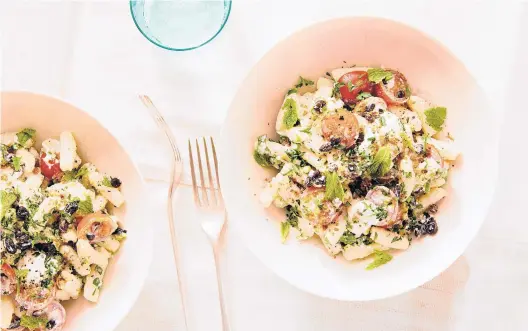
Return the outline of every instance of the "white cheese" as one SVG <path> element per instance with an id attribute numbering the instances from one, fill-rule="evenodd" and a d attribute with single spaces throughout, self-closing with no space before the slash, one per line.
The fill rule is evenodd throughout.
<path id="1" fill-rule="evenodd" d="M 69 171 L 73 170 L 76 163 L 76 159 L 78 158 L 77 153 L 77 146 L 74 138 L 72 133 L 68 131 L 63 131 L 60 136 L 60 167 L 62 171 Z"/>

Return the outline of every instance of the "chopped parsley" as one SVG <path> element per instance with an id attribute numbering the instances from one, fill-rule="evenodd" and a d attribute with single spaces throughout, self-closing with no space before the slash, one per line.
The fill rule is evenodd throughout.
<path id="1" fill-rule="evenodd" d="M 104 177 L 102 181 L 102 185 L 105 186 L 109 187 L 113 187 L 111 183 L 111 179 L 110 181 L 109 177 L 105 176 Z"/>
<path id="2" fill-rule="evenodd" d="M 15 193 L 4 191 L 0 191 L 0 218 L 4 218 L 3 217 L 7 211 L 17 199 L 17 195 Z"/>
<path id="3" fill-rule="evenodd" d="M 24 146 L 29 139 L 33 139 L 34 138 L 36 134 L 36 130 L 29 128 L 25 128 L 16 134 L 18 143 L 23 146 Z"/>
<path id="4" fill-rule="evenodd" d="M 357 87 L 350 81 L 347 82 L 347 87 L 349 92 L 351 92 Z"/>
<path id="5" fill-rule="evenodd" d="M 391 243 L 398 242 L 396 241 L 401 241 L 403 238 L 399 236 L 394 237 L 391 241 Z"/>
<path id="6" fill-rule="evenodd" d="M 16 156 L 12 158 L 12 162 L 14 170 L 16 171 L 20 171 L 21 169 L 21 157 L 16 157 Z"/>
<path id="7" fill-rule="evenodd" d="M 344 190 L 339 178 L 338 174 L 335 172 L 327 172 L 325 173 L 326 181 L 325 199 L 332 201 L 336 198 L 340 198 L 338 199 L 343 200 L 344 196 Z"/>
<path id="8" fill-rule="evenodd" d="M 357 95 L 356 100 L 360 101 L 366 99 L 370 97 L 372 97 L 371 93 L 367 92 L 362 92 Z"/>
<path id="9" fill-rule="evenodd" d="M 104 273 L 103 272 L 103 269 L 98 265 L 95 266 L 95 271 L 100 274 Z"/>
<path id="10" fill-rule="evenodd" d="M 94 278 L 93 283 L 94 287 L 94 291 L 93 291 L 92 295 L 95 295 L 96 291 L 100 289 L 102 287 L 102 283 L 100 279 L 101 278 Z"/>
<path id="11" fill-rule="evenodd" d="M 444 124 L 446 117 L 447 113 L 447 109 L 444 107 L 435 107 L 427 109 L 424 112 L 426 119 L 427 124 L 434 129 L 434 130 L 439 131 L 441 130 Z"/>
<path id="12" fill-rule="evenodd" d="M 281 238 L 283 243 L 286 241 L 289 235 L 290 229 L 291 226 L 289 222 L 286 221 L 281 223 Z"/>
<path id="13" fill-rule="evenodd" d="M 288 205 L 286 208 L 286 213 L 287 221 L 291 226 L 296 228 L 298 225 L 298 219 L 300 215 L 299 212 L 298 207 L 294 205 Z"/>
<path id="14" fill-rule="evenodd" d="M 366 270 L 372 270 L 381 266 L 391 261 L 393 257 L 388 253 L 383 251 L 375 250 L 374 253 L 374 259 L 366 268 Z"/>
<path id="15" fill-rule="evenodd" d="M 390 147 L 384 146 L 378 150 L 373 159 L 367 170 L 372 176 L 376 177 L 380 177 L 386 174 L 392 167 L 392 163 Z"/>
<path id="16" fill-rule="evenodd" d="M 84 166 L 83 166 L 79 169 L 78 169 L 75 175 L 75 179 L 81 178 L 82 177 L 87 174 L 88 174 L 88 168 Z"/>
<path id="17" fill-rule="evenodd" d="M 255 149 L 253 155 L 254 160 L 261 166 L 263 167 L 267 167 L 271 166 L 271 162 L 269 156 L 265 155 L 262 154 L 257 151 L 257 149 Z"/>
<path id="18" fill-rule="evenodd" d="M 78 202 L 78 212 L 83 215 L 86 215 L 94 212 L 93 210 L 93 206 L 92 202 L 91 197 L 88 196 L 87 195 L 86 200 Z"/>
<path id="19" fill-rule="evenodd" d="M 340 88 L 344 86 L 345 86 L 345 84 L 340 82 L 335 82 L 332 90 L 332 94 L 331 96 L 336 98 L 340 93 Z"/>
<path id="20" fill-rule="evenodd" d="M 298 92 L 297 88 L 292 88 L 288 90 L 286 96 L 287 94 L 287 96 Z"/>
<path id="21" fill-rule="evenodd" d="M 352 233 L 347 231 L 347 232 L 344 233 L 340 239 L 340 243 L 344 244 L 345 245 L 353 245 L 357 243 L 357 239 L 355 235 Z"/>
<path id="22" fill-rule="evenodd" d="M 44 315 L 40 316 L 23 315 L 20 320 L 20 326 L 24 327 L 30 330 L 43 329 L 45 329 L 48 322 L 48 320 Z"/>
<path id="23" fill-rule="evenodd" d="M 401 132 L 400 135 L 400 136 L 402 139 L 404 147 L 408 148 L 413 151 L 414 151 L 414 147 L 411 139 L 405 132 Z"/>
<path id="24" fill-rule="evenodd" d="M 367 70 L 367 72 L 369 81 L 370 81 L 377 84 L 378 83 L 382 82 L 383 80 L 387 81 L 393 78 L 393 76 L 392 72 L 385 70 L 381 68 L 371 68 Z"/>
<path id="25" fill-rule="evenodd" d="M 285 100 L 283 107 L 281 108 L 285 110 L 285 111 L 283 119 L 283 124 L 286 129 L 290 129 L 293 128 L 298 121 L 299 120 L 297 110 L 297 106 L 296 101 L 291 98 L 289 98 Z"/>
<path id="26" fill-rule="evenodd" d="M 300 88 L 304 86 L 309 86 L 314 85 L 314 81 L 307 79 L 306 79 L 301 76 L 299 76 L 299 78 L 298 82 L 295 86 L 296 88 Z"/>
<path id="27" fill-rule="evenodd" d="M 386 125 L 386 121 L 384 117 L 382 116 L 380 116 L 380 122 L 382 126 L 385 126 Z"/>

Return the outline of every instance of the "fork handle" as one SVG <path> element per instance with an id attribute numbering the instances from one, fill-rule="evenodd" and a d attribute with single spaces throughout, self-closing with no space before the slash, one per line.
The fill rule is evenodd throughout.
<path id="1" fill-rule="evenodd" d="M 219 300 L 221 312 L 222 324 L 222 331 L 228 331 L 230 330 L 229 326 L 228 315 L 226 310 L 225 299 L 223 292 L 223 284 L 221 275 L 220 264 L 221 251 L 220 247 L 220 243 L 212 244 L 215 263 L 217 283 L 219 296 Z"/>

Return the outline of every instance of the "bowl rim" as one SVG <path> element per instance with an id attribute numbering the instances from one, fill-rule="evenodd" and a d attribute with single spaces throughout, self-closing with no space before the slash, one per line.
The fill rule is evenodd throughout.
<path id="1" fill-rule="evenodd" d="M 135 272 L 140 276 L 138 284 L 132 294 L 126 299 L 130 299 L 122 302 L 111 316 L 117 316 L 114 320 L 105 327 L 109 330 L 113 330 L 122 322 L 128 313 L 136 303 L 146 283 L 152 262 L 153 244 L 153 231 L 152 227 L 147 227 L 145 232 L 141 234 L 147 238 L 149 244 L 141 250 L 147 251 L 145 255 L 148 260 L 142 262 L 146 268 L 141 268 L 142 272 Z M 38 93 L 26 90 L 0 90 L 0 121 L 1 118 L 3 99 L 5 95 L 15 96 L 18 95 L 23 97 L 25 95 L 52 100 L 63 104 L 72 109 L 74 109 L 98 123 L 109 135 L 113 137 L 118 146 L 125 152 L 129 161 L 138 177 L 142 192 L 147 192 L 146 183 L 142 174 L 139 170 L 137 164 L 128 151 L 121 143 L 119 139 L 100 121 L 90 113 L 76 106 L 65 98 Z M 152 206 L 152 201 L 150 198 L 146 200 L 146 207 L 142 210 L 149 210 Z M 98 307 L 96 302 L 93 307 Z M 1 134 L 1 126 L 0 131 Z"/>
<path id="2" fill-rule="evenodd" d="M 351 297 L 348 295 L 336 294 L 336 292 L 328 293 L 310 287 L 303 283 L 293 281 L 292 277 L 283 268 L 279 268 L 257 245 L 253 245 L 248 238 L 242 231 L 242 227 L 236 222 L 230 222 L 235 230 L 246 246 L 267 268 L 272 270 L 275 274 L 298 289 L 317 296 L 344 301 L 368 301 L 384 299 L 406 293 L 432 280 L 451 266 L 458 258 L 462 256 L 481 228 L 489 213 L 495 195 L 498 178 L 498 160 L 489 166 L 492 171 L 489 176 L 491 191 L 482 205 L 486 206 L 477 225 L 472 227 L 470 232 L 466 233 L 466 241 L 453 243 L 457 248 L 453 250 L 451 254 L 444 254 L 437 257 L 438 262 L 434 272 L 425 270 L 420 278 L 416 277 L 413 281 L 408 281 L 405 286 L 395 287 L 387 287 L 383 293 Z M 379 20 L 399 26 L 422 36 L 444 52 L 455 62 L 457 66 L 473 79 L 476 88 L 480 91 L 484 92 L 483 88 L 471 71 L 467 68 L 463 61 L 439 40 L 418 28 L 398 20 L 375 16 L 363 16 L 351 16 L 332 18 L 315 22 L 311 24 L 298 29 L 280 39 L 261 56 L 241 82 L 238 89 L 233 98 L 222 126 L 220 143 L 220 164 L 228 164 L 229 153 L 225 152 L 229 149 L 229 143 L 227 135 L 229 121 L 233 115 L 232 111 L 241 88 L 252 75 L 254 71 L 274 49 L 286 42 L 291 38 L 308 30 L 337 21 L 360 20 Z M 220 179 L 227 212 L 236 208 L 236 202 L 230 191 L 224 188 L 229 187 L 228 172 L 225 167 L 220 167 Z M 500 127 L 493 127 L 492 138 L 493 145 L 489 149 L 494 155 L 499 156 Z M 489 103 L 490 120 L 494 120 L 497 115 L 493 110 L 493 104 Z M 484 93 L 483 95 L 487 100 L 488 98 Z"/>
<path id="3" fill-rule="evenodd" d="M 219 28 L 217 32 L 207 40 L 198 45 L 184 48 L 180 48 L 170 47 L 163 44 L 155 40 L 148 35 L 140 26 L 136 17 L 133 7 L 137 5 L 137 3 L 142 2 L 146 2 L 143 0 L 129 0 L 129 7 L 131 16 L 136 27 L 145 38 L 153 44 L 163 49 L 180 52 L 192 50 L 197 49 L 209 43 L 217 37 L 223 30 L 226 25 L 231 13 L 232 5 L 232 0 L 223 0 L 224 4 L 224 16 L 223 21 Z"/>

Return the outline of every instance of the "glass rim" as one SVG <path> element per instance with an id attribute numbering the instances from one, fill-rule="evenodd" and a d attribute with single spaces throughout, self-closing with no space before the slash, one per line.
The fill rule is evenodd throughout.
<path id="1" fill-rule="evenodd" d="M 207 44 L 217 37 L 224 28 L 227 23 L 228 19 L 230 15 L 232 4 L 232 0 L 223 0 L 224 6 L 224 18 L 222 23 L 220 27 L 216 33 L 207 40 L 199 45 L 185 48 L 175 48 L 164 45 L 154 40 L 145 33 L 138 23 L 135 15 L 133 9 L 133 3 L 139 2 L 139 0 L 130 0 L 129 5 L 130 13 L 136 27 L 140 32 L 148 41 L 157 46 L 164 49 L 172 51 L 187 51 L 196 49 L 201 47 Z M 145 2 L 144 0 L 141 2 Z"/>

